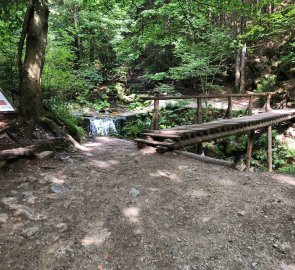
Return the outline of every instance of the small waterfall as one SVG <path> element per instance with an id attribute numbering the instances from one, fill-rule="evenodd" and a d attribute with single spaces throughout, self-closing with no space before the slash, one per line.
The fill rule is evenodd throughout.
<path id="1" fill-rule="evenodd" d="M 87 118 L 88 122 L 88 129 L 89 135 L 96 136 L 106 136 L 119 135 L 123 135 L 123 130 L 122 132 L 123 125 L 126 120 L 126 117 L 119 117 L 121 116 L 115 117 L 104 116 L 100 117 L 97 117 Z"/>

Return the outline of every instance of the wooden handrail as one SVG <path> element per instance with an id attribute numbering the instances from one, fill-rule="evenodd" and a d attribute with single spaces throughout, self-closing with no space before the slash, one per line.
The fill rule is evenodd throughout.
<path id="1" fill-rule="evenodd" d="M 271 96 L 276 94 L 276 92 L 266 92 L 264 93 L 257 93 L 241 94 L 237 94 L 211 95 L 205 95 L 187 96 L 158 96 L 140 97 L 139 95 L 139 99 L 146 100 L 169 100 L 188 99 L 195 99 L 200 98 L 204 99 L 219 98 L 239 97 L 264 96 Z"/>
<path id="2" fill-rule="evenodd" d="M 236 94 L 214 95 L 208 95 L 186 96 L 160 96 L 158 92 L 155 96 L 144 97 L 140 97 L 140 99 L 147 100 L 154 100 L 154 105 L 153 116 L 151 124 L 151 130 L 159 130 L 160 126 L 159 113 L 160 105 L 159 101 L 162 100 L 196 99 L 197 99 L 197 110 L 194 121 L 195 124 L 202 124 L 202 99 L 221 98 L 226 98 L 228 101 L 228 107 L 226 111 L 225 118 L 232 118 L 232 97 L 249 97 L 249 103 L 248 107 L 246 111 L 248 111 L 248 115 L 252 115 L 253 105 L 253 97 L 266 97 L 266 103 L 264 107 L 267 112 L 271 111 L 271 107 L 270 103 L 271 97 L 277 93 L 275 92 L 266 92 L 264 93 L 258 93 Z"/>

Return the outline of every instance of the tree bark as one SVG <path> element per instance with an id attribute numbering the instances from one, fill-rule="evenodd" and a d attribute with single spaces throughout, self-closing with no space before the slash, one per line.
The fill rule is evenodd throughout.
<path id="1" fill-rule="evenodd" d="M 241 55 L 241 59 L 240 78 L 240 93 L 244 93 L 245 92 L 246 76 L 245 65 L 246 67 L 246 59 L 247 47 L 245 43 L 242 49 Z"/>
<path id="2" fill-rule="evenodd" d="M 80 67 L 79 66 L 79 62 L 81 61 L 82 57 L 82 42 L 78 32 L 79 30 L 79 16 L 78 18 L 79 12 L 79 8 L 75 5 L 73 8 L 73 20 L 75 32 L 74 41 L 75 45 L 76 61 L 76 68 Z"/>
<path id="3" fill-rule="evenodd" d="M 45 51 L 47 43 L 49 7 L 46 0 L 32 0 L 31 5 L 29 6 L 22 33 L 19 49 L 20 82 L 21 98 L 21 112 L 24 118 L 31 121 L 32 123 L 36 123 L 40 116 L 42 111 L 41 94 L 41 76 L 45 58 Z M 21 63 L 21 59 L 24 43 L 24 37 L 26 37 L 26 46 L 24 64 Z"/>

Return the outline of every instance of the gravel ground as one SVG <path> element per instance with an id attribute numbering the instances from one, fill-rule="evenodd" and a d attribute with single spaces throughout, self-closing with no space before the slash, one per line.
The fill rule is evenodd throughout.
<path id="1" fill-rule="evenodd" d="M 159 155 L 151 148 L 145 148 L 139 151 L 133 142 L 109 138 L 99 138 L 87 143 L 89 151 L 84 153 L 72 151 L 56 154 L 54 158 L 46 161 L 24 160 L 12 164 L 4 171 L 0 172 L 0 270 L 14 269 L 37 270 L 85 269 L 89 270 L 116 269 L 197 269 L 203 270 L 226 269 L 295 270 L 295 178 L 290 176 L 261 173 L 245 173 L 218 166 L 207 164 L 172 154 Z"/>

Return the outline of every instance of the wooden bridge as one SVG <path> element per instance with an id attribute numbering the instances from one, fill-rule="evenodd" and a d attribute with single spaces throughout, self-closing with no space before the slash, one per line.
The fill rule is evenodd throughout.
<path id="1" fill-rule="evenodd" d="M 199 150 L 201 147 L 201 143 L 217 139 L 236 134 L 249 132 L 249 136 L 246 165 L 248 169 L 250 166 L 254 137 L 254 131 L 263 128 L 267 128 L 268 132 L 268 153 L 269 171 L 272 171 L 272 126 L 281 122 L 287 121 L 295 117 L 295 109 L 288 109 L 272 110 L 270 106 L 271 96 L 275 93 L 267 93 L 257 94 L 254 93 L 250 94 L 233 94 L 229 95 L 185 96 L 180 97 L 156 96 L 144 98 L 148 100 L 154 100 L 154 109 L 151 130 L 142 134 L 143 138 L 135 140 L 140 148 L 147 145 L 156 147 L 157 151 L 161 153 L 168 151 L 178 150 L 190 145 L 198 145 Z M 171 99 L 197 99 L 197 110 L 194 123 L 190 125 L 183 125 L 171 128 L 159 130 L 159 100 L 169 100 Z M 228 106 L 225 117 L 226 119 L 217 120 L 212 122 L 202 123 L 202 100 L 211 98 L 228 98 Z M 249 103 L 246 111 L 248 115 L 240 117 L 232 118 L 232 97 L 249 97 Z M 261 95 L 267 98 L 262 113 L 253 114 L 253 105 L 254 97 L 260 97 Z"/>

